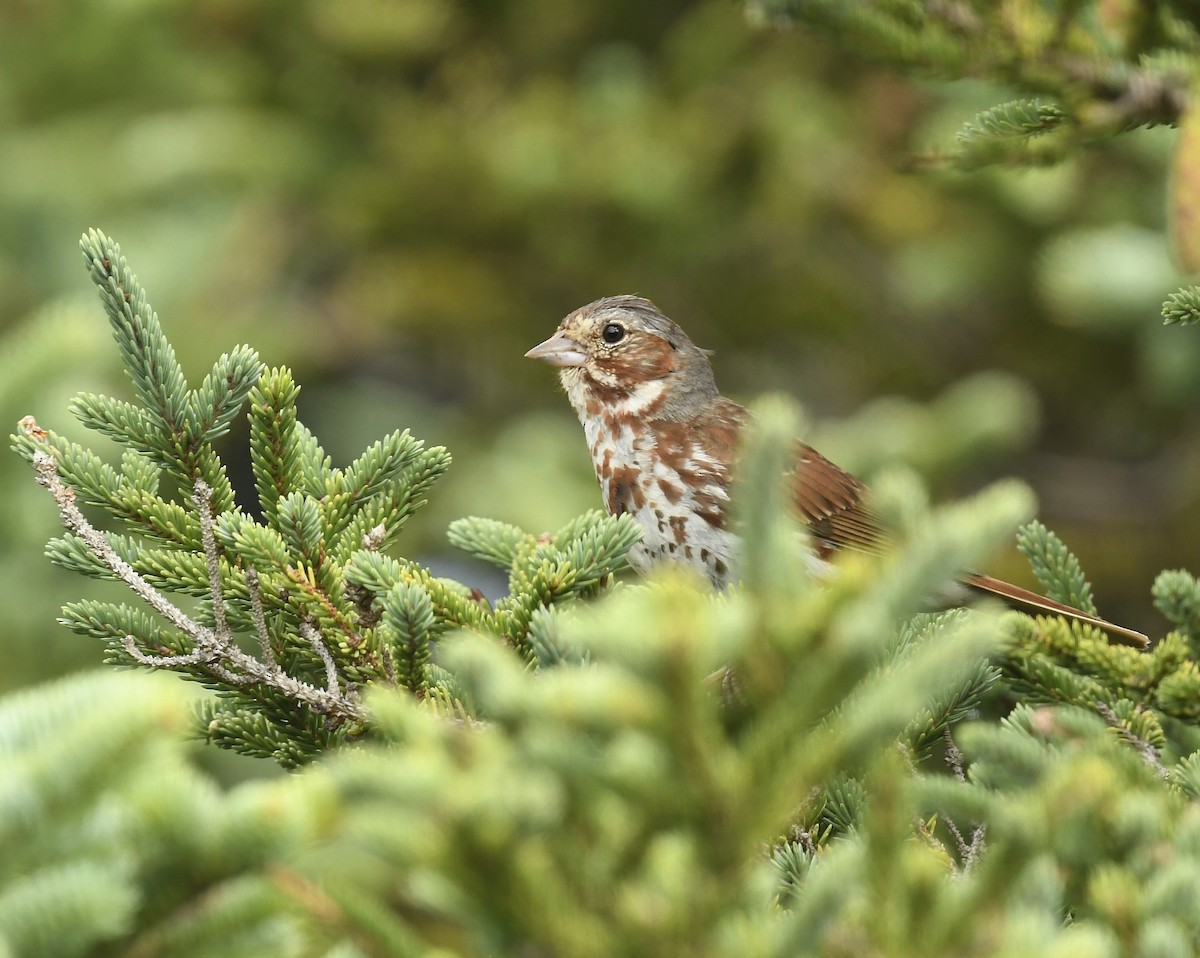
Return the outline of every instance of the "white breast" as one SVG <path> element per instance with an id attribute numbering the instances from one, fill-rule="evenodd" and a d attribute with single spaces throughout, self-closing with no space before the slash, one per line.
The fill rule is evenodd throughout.
<path id="1" fill-rule="evenodd" d="M 730 531 L 705 519 L 696 500 L 727 502 L 725 467 L 695 446 L 686 451 L 686 469 L 694 479 L 687 483 L 660 452 L 653 429 L 633 429 L 627 421 L 615 429 L 599 417 L 581 417 L 606 507 L 619 500 L 618 511 L 630 512 L 642 531 L 642 539 L 629 552 L 629 562 L 636 572 L 645 573 L 661 560 L 688 563 L 709 578 L 716 587 L 723 588 L 733 579 L 737 539 Z M 632 475 L 638 477 L 638 492 L 630 495 L 614 494 L 613 485 Z M 630 405 L 642 406 L 641 397 L 634 395 Z"/>

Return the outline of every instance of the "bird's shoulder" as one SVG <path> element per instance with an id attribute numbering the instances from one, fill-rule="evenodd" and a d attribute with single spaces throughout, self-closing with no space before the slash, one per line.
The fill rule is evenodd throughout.
<path id="1" fill-rule="evenodd" d="M 731 466 L 736 454 L 741 430 L 748 416 L 746 408 L 728 400 L 717 398 L 687 417 L 680 419 L 662 419 L 653 423 L 654 440 L 659 452 L 667 458 L 680 457 L 703 460 L 724 470 Z"/>

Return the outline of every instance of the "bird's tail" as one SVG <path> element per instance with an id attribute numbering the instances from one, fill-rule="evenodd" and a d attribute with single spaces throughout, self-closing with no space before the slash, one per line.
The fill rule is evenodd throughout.
<path id="1" fill-rule="evenodd" d="M 1092 625 L 1102 630 L 1118 643 L 1144 649 L 1149 645 L 1149 638 L 1142 633 L 1129 629 L 1040 595 L 1034 592 L 984 574 L 970 574 L 963 577 L 962 582 L 973 590 L 998 597 L 1009 605 L 1021 611 L 1062 616 Z"/>

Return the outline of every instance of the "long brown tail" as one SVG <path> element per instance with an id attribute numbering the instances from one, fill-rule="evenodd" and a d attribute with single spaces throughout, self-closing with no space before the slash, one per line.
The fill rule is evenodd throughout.
<path id="1" fill-rule="evenodd" d="M 1118 643 L 1145 649 L 1149 644 L 1149 638 L 1142 633 L 1120 626 L 1043 596 L 1031 591 L 984 574 L 969 574 L 962 578 L 963 584 L 977 591 L 998 597 L 1014 608 L 1028 612 L 1037 612 L 1067 617 L 1093 625 L 1102 630 Z"/>

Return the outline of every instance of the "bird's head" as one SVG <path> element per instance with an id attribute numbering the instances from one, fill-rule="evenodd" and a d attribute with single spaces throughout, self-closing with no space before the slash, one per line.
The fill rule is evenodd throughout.
<path id="1" fill-rule="evenodd" d="M 690 416 L 718 396 L 706 352 L 695 346 L 684 332 L 649 300 L 631 294 L 601 298 L 568 314 L 554 335 L 524 354 L 560 367 L 560 378 L 570 400 L 582 420 L 617 411 L 644 418 L 682 419 Z"/>

